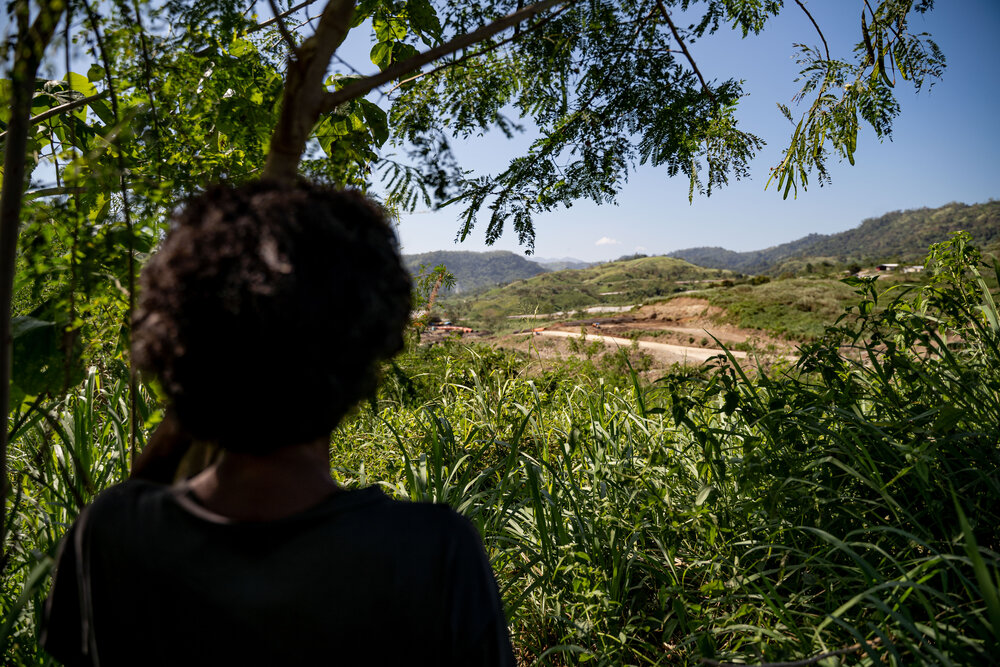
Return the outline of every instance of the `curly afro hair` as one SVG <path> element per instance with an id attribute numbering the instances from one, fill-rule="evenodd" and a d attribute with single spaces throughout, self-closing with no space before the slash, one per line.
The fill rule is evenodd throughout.
<path id="1" fill-rule="evenodd" d="M 181 425 L 196 438 L 213 441 L 229 450 L 258 453 L 327 435 L 353 405 L 376 386 L 377 363 L 401 349 L 411 303 L 409 275 L 402 264 L 395 236 L 382 211 L 358 193 L 305 184 L 288 185 L 257 182 L 237 188 L 217 186 L 189 202 L 176 218 L 161 248 L 145 266 L 133 333 L 133 357 L 138 368 L 156 374 L 171 400 Z"/>

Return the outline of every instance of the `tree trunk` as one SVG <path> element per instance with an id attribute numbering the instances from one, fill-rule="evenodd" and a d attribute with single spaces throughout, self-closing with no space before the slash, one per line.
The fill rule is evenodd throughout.
<path id="1" fill-rule="evenodd" d="M 29 2 L 23 0 L 15 10 L 19 25 L 12 79 L 11 115 L 4 148 L 4 168 L 2 189 L 0 193 L 0 346 L 0 403 L 5 417 L 0 434 L 0 488 L 0 564 L 0 572 L 6 564 L 6 503 L 10 488 L 7 453 L 9 434 L 10 390 L 12 363 L 12 343 L 11 326 L 13 286 L 16 261 L 16 250 L 25 179 L 27 137 L 31 124 L 31 105 L 37 72 L 45 49 L 51 40 L 65 7 L 65 1 L 42 2 L 36 21 L 28 27 Z"/>
<path id="2" fill-rule="evenodd" d="M 323 83 L 328 65 L 333 55 L 348 33 L 355 6 L 354 0 L 329 0 L 324 10 L 315 34 L 290 53 L 279 121 L 272 136 L 268 156 L 262 175 L 263 179 L 291 182 L 297 176 L 298 165 L 305 148 L 307 140 L 321 113 L 325 90 Z"/>

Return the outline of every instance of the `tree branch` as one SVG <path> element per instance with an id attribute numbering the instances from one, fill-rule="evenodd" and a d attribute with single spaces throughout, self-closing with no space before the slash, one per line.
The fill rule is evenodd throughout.
<path id="1" fill-rule="evenodd" d="M 398 78 L 429 63 L 484 40 L 499 32 L 516 25 L 537 14 L 559 4 L 572 4 L 580 0 L 543 0 L 506 16 L 476 30 L 458 37 L 446 43 L 414 56 L 406 60 L 395 63 L 381 72 L 350 84 L 335 92 L 325 94 L 322 106 L 323 113 L 329 111 L 344 103 L 362 96 L 378 86 Z"/>
<path id="2" fill-rule="evenodd" d="M 291 8 L 285 12 L 279 14 L 276 10 L 272 2 L 272 10 L 275 14 L 274 17 L 252 27 L 247 30 L 247 34 L 252 34 L 268 27 L 284 19 L 298 11 L 307 7 L 319 0 L 307 0 Z"/>
<path id="3" fill-rule="evenodd" d="M 271 139 L 270 148 L 262 178 L 289 182 L 295 179 L 299 162 L 307 140 L 321 112 L 324 90 L 322 85 L 326 70 L 331 58 L 346 36 L 353 16 L 355 3 L 351 0 L 329 0 L 323 12 L 315 34 L 304 42 L 293 54 L 289 62 L 279 120 Z"/>
<path id="4" fill-rule="evenodd" d="M 657 4 L 664 19 L 670 28 L 675 39 L 678 43 L 687 59 L 691 65 L 693 70 L 697 76 L 704 90 L 716 105 L 717 103 L 716 97 L 707 84 L 676 27 L 672 21 L 668 12 L 662 0 L 656 0 Z"/>
<path id="5" fill-rule="evenodd" d="M 31 201 L 35 199 L 52 196 L 62 196 L 80 194 L 84 194 L 88 189 L 82 186 L 77 187 L 57 186 L 25 192 L 23 197 L 25 201 Z"/>
<path id="6" fill-rule="evenodd" d="M 428 71 L 417 74 L 399 82 L 386 93 L 388 95 L 405 84 L 426 76 L 432 75 L 471 59 L 479 57 L 497 49 L 518 39 L 523 34 L 527 34 L 544 26 L 568 8 L 573 3 L 566 3 L 563 7 L 531 26 L 523 33 L 516 29 L 514 33 L 509 37 L 477 52 L 465 54 L 458 58 L 438 66 Z M 520 29 L 520 23 L 515 27 Z"/>
<path id="7" fill-rule="evenodd" d="M 14 50 L 15 58 L 11 73 L 9 136 L 5 146 L 3 181 L 0 190 L 0 308 L 0 403 L 4 416 L 4 425 L 0 429 L 0 532 L 0 569 L 6 563 L 6 501 L 9 490 L 7 463 L 8 430 L 6 426 L 10 408 L 10 386 L 12 366 L 12 344 L 11 321 L 13 288 L 20 217 L 25 181 L 27 138 L 31 123 L 31 103 L 38 68 L 67 4 L 55 0 L 40 3 L 40 10 L 33 24 L 28 25 L 30 7 L 28 2 L 19 2 L 15 8 L 18 24 L 17 42 Z"/>
<path id="8" fill-rule="evenodd" d="M 818 33 L 823 43 L 827 61 L 831 61 L 831 57 L 828 45 L 823 32 L 818 24 L 801 0 L 795 0 L 796 4 L 800 7 L 810 20 Z"/>
<path id="9" fill-rule="evenodd" d="M 327 112 L 346 102 L 357 98 L 377 87 L 429 63 L 476 43 L 558 4 L 574 3 L 580 0 L 543 0 L 416 56 L 393 65 L 381 72 L 351 84 L 333 93 L 325 92 L 322 83 L 328 64 L 348 32 L 355 4 L 352 0 L 329 0 L 322 14 L 315 34 L 299 47 L 290 61 L 278 124 L 272 136 L 271 146 L 261 178 L 288 182 L 294 180 L 306 142 L 321 113 Z"/>
<path id="10" fill-rule="evenodd" d="M 273 21 L 277 24 L 279 32 L 286 43 L 290 51 L 290 58 L 294 56 L 297 52 L 297 47 L 294 39 L 284 22 L 283 17 L 280 13 L 276 4 L 275 0 L 267 0 L 274 16 Z"/>
<path id="11" fill-rule="evenodd" d="M 52 117 L 75 109 L 107 96 L 107 92 L 102 92 L 94 95 L 77 99 L 51 108 L 29 119 L 28 125 L 33 126 L 47 120 Z M 7 136 L 10 130 L 0 133 L 0 141 L 3 141 Z"/>

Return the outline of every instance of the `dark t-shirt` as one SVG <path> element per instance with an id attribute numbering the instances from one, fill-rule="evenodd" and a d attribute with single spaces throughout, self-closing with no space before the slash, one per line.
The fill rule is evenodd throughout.
<path id="1" fill-rule="evenodd" d="M 70 665 L 309 665 L 316 664 L 427 665 L 514 665 L 497 586 L 474 526 L 446 506 L 392 501 L 376 488 L 336 493 L 306 512 L 269 522 L 232 522 L 203 508 L 185 485 L 170 487 L 131 481 L 107 490 L 80 516 L 62 544 L 41 643 L 54 656 Z"/>

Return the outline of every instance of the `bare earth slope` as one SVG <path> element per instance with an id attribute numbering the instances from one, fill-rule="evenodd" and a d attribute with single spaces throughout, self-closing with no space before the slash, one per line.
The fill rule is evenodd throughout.
<path id="1" fill-rule="evenodd" d="M 724 353 L 719 344 L 725 345 L 736 358 L 753 364 L 770 362 L 778 358 L 793 359 L 796 342 L 769 337 L 757 330 L 743 329 L 720 322 L 726 311 L 709 304 L 706 300 L 680 296 L 667 302 L 643 306 L 625 314 L 574 321 L 560 322 L 535 331 L 532 337 L 525 336 L 525 332 L 503 336 L 497 341 L 499 345 L 529 351 L 540 359 L 579 354 L 580 342 L 601 342 L 608 351 L 630 347 L 634 338 L 638 350 L 650 355 L 654 361 L 653 368 L 666 368 L 675 363 L 696 365 Z M 570 343 L 568 338 L 578 338 L 577 344 Z"/>

